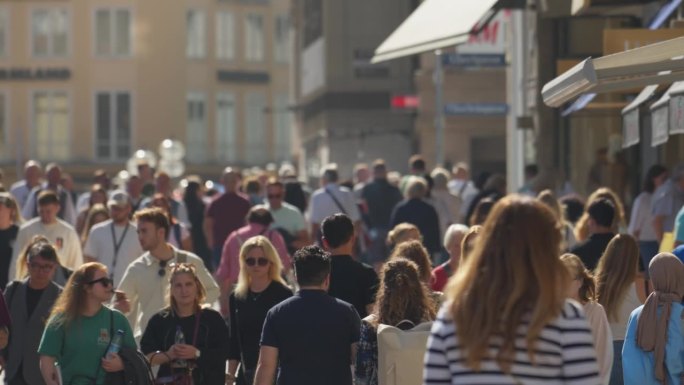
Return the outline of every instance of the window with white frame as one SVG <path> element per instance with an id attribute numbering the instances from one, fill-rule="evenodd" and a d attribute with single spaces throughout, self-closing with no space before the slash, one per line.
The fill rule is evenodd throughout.
<path id="1" fill-rule="evenodd" d="M 31 26 L 32 34 L 32 52 L 34 56 L 41 57 L 64 57 L 68 55 L 69 47 L 69 28 L 70 22 L 67 10 L 58 8 L 33 9 Z"/>
<path id="2" fill-rule="evenodd" d="M 279 63 L 287 63 L 289 60 L 290 49 L 289 42 L 289 19 L 288 15 L 285 14 L 276 16 L 274 28 L 274 60 Z"/>
<path id="3" fill-rule="evenodd" d="M 132 108 L 131 97 L 130 93 L 125 91 L 119 92 L 108 92 L 99 92 L 95 94 L 96 145 L 96 158 L 100 160 L 120 160 L 128 158 L 131 154 Z"/>
<path id="4" fill-rule="evenodd" d="M 191 92 L 187 94 L 186 103 L 186 156 L 188 160 L 193 163 L 200 163 L 206 161 L 207 157 L 207 144 L 206 109 L 206 97 L 204 93 L 198 92 Z"/>
<path id="5" fill-rule="evenodd" d="M 98 56 L 127 56 L 131 55 L 131 11 L 127 9 L 97 9 L 95 12 L 95 54 Z"/>
<path id="6" fill-rule="evenodd" d="M 195 9 L 188 9 L 186 15 L 186 54 L 188 58 L 204 58 L 206 55 L 206 15 L 204 11 Z"/>
<path id="7" fill-rule="evenodd" d="M 32 98 L 32 114 L 34 146 L 34 156 L 39 159 L 48 160 L 68 160 L 70 156 L 70 101 L 67 92 L 54 90 L 55 91 L 38 91 L 33 93 Z"/>
<path id="8" fill-rule="evenodd" d="M 216 158 L 221 161 L 233 162 L 237 160 L 237 143 L 236 120 L 236 106 L 234 94 L 229 92 L 221 92 L 217 94 L 216 101 Z"/>
<path id="9" fill-rule="evenodd" d="M 291 160 L 291 115 L 288 106 L 288 94 L 277 94 L 274 98 L 273 108 L 272 110 L 274 130 L 274 145 L 275 157 L 277 161 Z"/>
<path id="10" fill-rule="evenodd" d="M 232 60 L 235 56 L 235 21 L 234 16 L 231 12 L 221 11 L 216 14 L 216 55 L 218 59 L 227 60 Z"/>
<path id="11" fill-rule="evenodd" d="M 9 13 L 7 7 L 0 6 L 0 57 L 6 57 L 9 53 L 9 38 L 8 38 L 10 30 L 9 20 Z"/>
<path id="12" fill-rule="evenodd" d="M 245 58 L 249 61 L 264 61 L 265 51 L 264 26 L 263 15 L 251 13 L 245 17 Z"/>
<path id="13" fill-rule="evenodd" d="M 266 162 L 267 158 L 266 123 L 265 114 L 266 102 L 266 98 L 263 93 L 251 93 L 247 95 L 245 103 L 246 121 L 245 127 L 246 133 L 245 159 L 249 164 L 256 165 L 260 165 Z"/>

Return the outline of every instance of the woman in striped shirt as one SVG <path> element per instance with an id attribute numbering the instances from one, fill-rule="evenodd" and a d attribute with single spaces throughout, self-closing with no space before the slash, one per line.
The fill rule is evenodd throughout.
<path id="1" fill-rule="evenodd" d="M 447 301 L 440 311 L 433 327 L 425 359 L 424 384 L 475 384 L 548 385 L 552 384 L 599 385 L 600 380 L 591 331 L 579 304 L 565 299 L 569 278 L 568 272 L 558 257 L 561 239 L 558 223 L 553 214 L 544 204 L 533 199 L 513 195 L 503 199 L 496 204 L 487 220 L 471 254 L 446 288 Z"/>

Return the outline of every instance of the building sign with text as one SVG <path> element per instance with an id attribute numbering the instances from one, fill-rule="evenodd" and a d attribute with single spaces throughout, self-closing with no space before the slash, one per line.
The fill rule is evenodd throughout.
<path id="1" fill-rule="evenodd" d="M 0 68 L 0 81 L 9 81 L 32 80 L 68 80 L 71 76 L 71 71 L 67 68 Z"/>
<path id="2" fill-rule="evenodd" d="M 509 31 L 509 23 L 511 14 L 511 10 L 500 10 L 492 20 L 477 34 L 471 35 L 467 43 L 457 46 L 455 52 L 443 55 L 443 64 L 447 66 L 468 67 L 501 67 L 506 65 L 505 56 L 507 41 L 507 35 Z M 474 28 L 479 29 L 479 26 Z"/>

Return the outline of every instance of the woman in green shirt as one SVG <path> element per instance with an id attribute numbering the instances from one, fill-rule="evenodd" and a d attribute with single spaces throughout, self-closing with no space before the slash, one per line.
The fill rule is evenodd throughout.
<path id="1" fill-rule="evenodd" d="M 46 385 L 81 385 L 104 384 L 105 372 L 117 372 L 123 370 L 123 362 L 116 353 L 105 355 L 113 335 L 118 329 L 123 331 L 122 345 L 132 348 L 136 346 L 130 326 L 123 314 L 105 307 L 102 303 L 110 301 L 113 294 L 112 282 L 106 267 L 99 263 L 86 263 L 72 274 L 51 313 L 38 350 L 40 357 L 40 367 Z"/>

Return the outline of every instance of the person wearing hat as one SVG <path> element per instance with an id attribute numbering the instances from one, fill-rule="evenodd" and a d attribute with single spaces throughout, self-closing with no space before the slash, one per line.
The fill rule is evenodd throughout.
<path id="1" fill-rule="evenodd" d="M 29 220 L 22 225 L 18 232 L 10 268 L 10 277 L 12 277 L 12 272 L 16 272 L 16 263 L 19 255 L 35 235 L 42 235 L 56 248 L 61 264 L 66 267 L 73 270 L 78 269 L 83 263 L 83 257 L 80 239 L 74 228 L 68 223 L 58 217 L 61 207 L 59 196 L 54 191 L 47 189 L 40 192 L 37 197 L 38 211 L 38 217 Z M 16 279 L 22 279 L 25 277 L 16 277 Z"/>
<path id="2" fill-rule="evenodd" d="M 129 196 L 123 189 L 112 192 L 107 204 L 111 219 L 98 224 L 91 229 L 84 247 L 84 254 L 87 262 L 100 262 L 107 267 L 116 287 L 129 264 L 141 255 L 143 251 L 137 238 L 137 226 L 129 220 L 132 207 Z"/>

